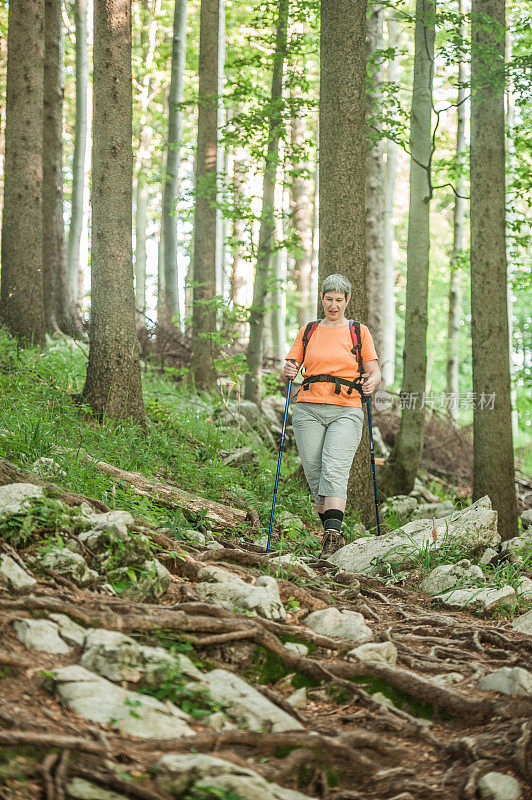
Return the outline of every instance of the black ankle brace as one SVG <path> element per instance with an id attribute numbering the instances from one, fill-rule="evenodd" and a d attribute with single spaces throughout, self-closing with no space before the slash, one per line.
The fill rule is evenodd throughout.
<path id="1" fill-rule="evenodd" d="M 317 512 L 323 525 L 325 524 L 325 517 L 324 512 Z"/>
<path id="2" fill-rule="evenodd" d="M 333 531 L 340 532 L 341 530 L 344 514 L 345 513 L 337 509 L 329 509 L 324 512 L 323 517 L 324 531 Z"/>

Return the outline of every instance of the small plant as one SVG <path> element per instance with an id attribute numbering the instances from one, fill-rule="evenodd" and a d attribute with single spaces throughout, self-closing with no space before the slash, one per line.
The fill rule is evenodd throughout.
<path id="1" fill-rule="evenodd" d="M 0 521 L 0 537 L 16 548 L 25 548 L 38 538 L 53 537 L 61 538 L 59 533 L 74 530 L 82 530 L 88 526 L 83 519 L 73 511 L 69 513 L 63 504 L 53 499 L 45 497 L 41 498 L 33 498 L 25 504 L 22 510 Z"/>
<path id="2" fill-rule="evenodd" d="M 164 669 L 165 677 L 159 686 L 143 686 L 138 691 L 150 695 L 162 701 L 168 700 L 178 706 L 181 710 L 195 718 L 199 719 L 212 713 L 221 711 L 224 706 L 212 698 L 207 687 L 191 685 L 177 664 L 173 667 Z"/>
<path id="3" fill-rule="evenodd" d="M 288 598 L 288 599 L 284 604 L 285 608 L 289 611 L 290 611 L 294 612 L 299 610 L 300 608 L 300 602 L 297 600 L 292 596 Z"/>

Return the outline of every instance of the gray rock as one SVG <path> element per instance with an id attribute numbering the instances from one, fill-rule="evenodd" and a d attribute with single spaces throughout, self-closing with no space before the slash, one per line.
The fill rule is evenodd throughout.
<path id="1" fill-rule="evenodd" d="M 293 553 L 286 553 L 275 560 L 280 564 L 284 565 L 289 568 L 291 565 L 299 567 L 304 573 L 310 577 L 315 577 L 317 573 L 310 567 L 302 561 L 296 557 Z"/>
<path id="2" fill-rule="evenodd" d="M 156 779 L 159 787 L 180 800 L 193 789 L 212 787 L 222 792 L 232 792 L 243 800 L 312 800 L 308 795 L 268 782 L 250 769 L 216 757 L 204 754 L 181 755 L 177 754 L 167 754 L 160 759 L 156 767 Z"/>
<path id="3" fill-rule="evenodd" d="M 420 589 L 427 594 L 432 595 L 438 595 L 456 587 L 472 586 L 479 581 L 484 582 L 484 575 L 480 567 L 471 564 L 470 560 L 464 559 L 454 564 L 448 564 L 439 566 L 430 572 L 420 585 Z"/>
<path id="4" fill-rule="evenodd" d="M 435 521 L 436 541 L 432 536 L 433 525 L 431 520 L 418 520 L 411 522 L 392 532 L 378 537 L 365 537 L 352 542 L 334 553 L 327 560 L 348 572 L 378 574 L 383 570 L 383 562 L 388 562 L 396 571 L 410 568 L 418 562 L 420 551 L 428 547 L 436 552 L 445 540 L 458 540 L 463 557 L 473 558 L 483 552 L 487 547 L 500 545 L 500 537 L 497 531 L 497 512 L 492 510 L 490 498 L 484 497 L 466 509 L 458 512 L 450 519 Z"/>
<path id="5" fill-rule="evenodd" d="M 67 474 L 53 458 L 39 457 L 32 465 L 32 471 L 35 472 L 42 477 L 63 478 L 67 476 Z"/>
<path id="6" fill-rule="evenodd" d="M 467 610 L 480 613 L 490 611 L 497 607 L 506 607 L 513 608 L 516 603 L 516 595 L 514 589 L 510 586 L 505 586 L 500 589 L 492 588 L 465 588 L 453 589 L 449 591 L 433 597 L 433 599 L 441 602 L 445 607 L 459 609 L 467 608 Z"/>
<path id="7" fill-rule="evenodd" d="M 70 653 L 71 649 L 59 635 L 59 631 L 58 626 L 54 623 L 44 619 L 38 620 L 23 618 L 14 620 L 13 626 L 17 636 L 24 646 L 30 649 L 34 649 L 53 654 L 63 654 Z"/>
<path id="8" fill-rule="evenodd" d="M 99 578 L 98 573 L 88 567 L 83 557 L 67 548 L 53 548 L 42 555 L 37 555 L 37 560 L 46 568 L 51 569 L 68 578 L 78 585 L 83 586 L 91 583 Z"/>
<path id="9" fill-rule="evenodd" d="M 380 429 L 377 427 L 373 427 L 372 430 L 373 435 L 374 453 L 376 457 L 386 458 L 390 455 L 390 451 L 388 447 L 384 441 Z"/>
<path id="10" fill-rule="evenodd" d="M 256 580 L 254 584 L 248 584 L 237 576 L 225 570 L 214 567 L 204 567 L 199 570 L 196 591 L 205 599 L 218 604 L 230 610 L 239 609 L 245 609 L 269 619 L 286 619 L 286 612 L 281 601 L 277 584 L 274 578 L 267 576 L 262 576 Z"/>
<path id="11" fill-rule="evenodd" d="M 103 678 L 77 665 L 54 670 L 54 678 L 46 680 L 58 695 L 62 703 L 72 711 L 91 721 L 112 727 L 124 734 L 147 739 L 154 738 L 171 739 L 194 735 L 194 731 L 186 724 L 189 717 L 169 702 L 164 703 L 148 695 L 135 693 L 117 686 Z"/>
<path id="12" fill-rule="evenodd" d="M 280 510 L 276 516 L 276 525 L 281 528 L 287 533 L 294 535 L 296 535 L 303 532 L 305 526 L 301 518 L 284 510 Z"/>
<path id="13" fill-rule="evenodd" d="M 397 647 L 391 642 L 384 642 L 380 643 L 368 643 L 358 646 L 347 653 L 348 657 L 364 662 L 376 662 L 388 664 L 394 666 L 397 661 Z"/>
<path id="14" fill-rule="evenodd" d="M 29 483 L 16 483 L 0 486 L 0 518 L 5 518 L 23 511 L 30 499 L 43 497 L 44 493 L 43 488 Z"/>
<path id="15" fill-rule="evenodd" d="M 206 536 L 202 532 L 193 530 L 181 530 L 179 534 L 179 540 L 193 545 L 205 546 L 206 542 Z"/>
<path id="16" fill-rule="evenodd" d="M 441 519 L 450 516 L 455 510 L 453 502 L 449 500 L 447 501 L 432 503 L 425 503 L 417 506 L 411 516 L 410 520 L 425 519 Z"/>
<path id="17" fill-rule="evenodd" d="M 308 653 L 308 647 L 302 643 L 292 642 L 286 642 L 284 645 L 286 649 L 290 650 L 298 655 L 302 656 L 306 656 Z"/>
<path id="18" fill-rule="evenodd" d="M 134 573 L 137 580 L 131 580 L 132 568 L 127 566 L 111 570 L 107 574 L 107 578 L 113 584 L 126 583 L 119 593 L 122 598 L 140 602 L 149 597 L 161 598 L 172 582 L 172 574 L 157 559 L 153 559 L 136 566 Z"/>
<path id="19" fill-rule="evenodd" d="M 61 638 L 65 640 L 68 644 L 76 646 L 82 646 L 85 638 L 86 632 L 85 628 L 76 623 L 69 616 L 59 613 L 51 613 L 48 618 L 57 624 Z"/>
<path id="20" fill-rule="evenodd" d="M 118 545 L 109 552 L 107 544 L 108 539 L 116 538 L 113 532 L 106 530 L 102 532 L 105 538 L 103 540 L 105 548 L 100 557 L 101 561 L 101 568 L 105 570 L 120 567 L 130 566 L 135 567 L 139 566 L 145 562 L 153 560 L 153 545 L 149 538 L 143 534 L 137 534 L 131 535 L 127 534 L 127 538 L 122 540 L 122 545 Z"/>
<path id="21" fill-rule="evenodd" d="M 532 529 L 529 529 L 519 536 L 502 542 L 501 549 L 501 553 L 505 553 L 509 552 L 517 555 L 522 554 L 523 551 L 527 551 L 532 545 L 532 540 L 530 536 Z"/>
<path id="22" fill-rule="evenodd" d="M 66 786 L 67 793 L 67 797 L 73 800 L 127 800 L 127 796 L 103 788 L 84 779 L 75 777 L 69 780 Z"/>
<path id="23" fill-rule="evenodd" d="M 242 447 L 233 451 L 222 459 L 222 464 L 225 466 L 238 466 L 251 463 L 258 464 L 259 460 L 258 455 L 251 447 Z"/>
<path id="24" fill-rule="evenodd" d="M 496 549 L 489 547 L 484 552 L 480 557 L 478 561 L 479 565 L 484 566 L 490 564 L 493 559 L 498 555 L 498 551 Z"/>
<path id="25" fill-rule="evenodd" d="M 524 600 L 532 600 L 532 580 L 526 576 L 522 576 L 518 581 L 517 597 L 520 602 Z"/>
<path id="26" fill-rule="evenodd" d="M 118 632 L 104 629 L 92 629 L 86 632 L 84 643 L 84 652 L 80 662 L 82 666 L 114 682 L 126 681 L 133 683 L 141 682 L 154 686 L 160 686 L 168 676 L 169 671 L 177 669 L 192 678 L 201 679 L 202 675 L 189 659 L 182 655 L 174 657 L 161 647 L 152 647 L 140 644 L 132 638 Z"/>
<path id="27" fill-rule="evenodd" d="M 244 726 L 253 731 L 278 732 L 299 729 L 303 727 L 299 722 L 269 700 L 238 676 L 223 669 L 216 669 L 203 676 L 203 683 L 209 690 L 212 697 L 226 706 L 225 713 L 240 726 Z"/>
<path id="28" fill-rule="evenodd" d="M 528 529 L 532 527 L 532 509 L 527 509 L 521 514 L 521 518 L 522 524 L 524 529 Z"/>
<path id="29" fill-rule="evenodd" d="M 14 559 L 5 554 L 0 554 L 0 584 L 6 585 L 11 591 L 23 593 L 29 591 L 37 582 L 26 570 L 22 569 Z"/>
<path id="30" fill-rule="evenodd" d="M 445 686 L 454 684 L 460 682 L 464 680 L 464 676 L 459 673 L 453 672 L 449 672 L 451 673 L 446 673 L 429 677 L 428 679 L 434 683 Z"/>
<path id="31" fill-rule="evenodd" d="M 482 800 L 519 800 L 522 794 L 521 786 L 517 780 L 512 776 L 496 772 L 488 772 L 479 779 L 477 786 Z"/>
<path id="32" fill-rule="evenodd" d="M 293 707 L 297 709 L 306 707 L 307 701 L 306 687 L 302 687 L 294 692 L 287 698 L 287 702 Z"/>
<path id="33" fill-rule="evenodd" d="M 304 620 L 304 624 L 316 632 L 327 636 L 347 638 L 357 642 L 363 642 L 372 638 L 372 631 L 365 623 L 364 617 L 360 613 L 348 610 L 340 611 L 334 607 L 324 609 L 313 612 Z"/>
<path id="34" fill-rule="evenodd" d="M 394 513 L 401 517 L 408 517 L 417 507 L 416 499 L 406 495 L 398 495 L 396 496 L 388 497 L 386 501 L 382 506 L 382 514 L 384 518 L 390 513 Z"/>
<path id="35" fill-rule="evenodd" d="M 519 632 L 527 634 L 532 635 L 532 608 L 530 610 L 516 618 L 512 623 L 511 628 Z"/>
<path id="36" fill-rule="evenodd" d="M 95 530 L 100 530 L 105 531 L 109 534 L 115 534 L 117 538 L 123 539 L 127 539 L 128 533 L 128 528 L 134 525 L 134 518 L 129 512 L 122 510 L 114 510 L 108 512 L 93 514 L 91 521 L 91 527 Z"/>
<path id="37" fill-rule="evenodd" d="M 508 695 L 528 695 L 532 694 L 532 673 L 525 669 L 520 667 L 504 667 L 487 675 L 478 682 L 477 689 L 484 691 L 493 691 Z"/>

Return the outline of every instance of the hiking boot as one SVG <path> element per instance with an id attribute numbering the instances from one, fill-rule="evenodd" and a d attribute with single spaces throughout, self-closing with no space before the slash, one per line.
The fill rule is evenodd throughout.
<path id="1" fill-rule="evenodd" d="M 326 531 L 323 538 L 322 549 L 320 555 L 320 559 L 325 559 L 341 548 L 346 545 L 346 541 L 342 534 L 336 531 Z"/>

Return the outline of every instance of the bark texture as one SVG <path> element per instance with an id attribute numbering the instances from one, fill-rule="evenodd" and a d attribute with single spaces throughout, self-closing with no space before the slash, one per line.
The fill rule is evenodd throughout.
<path id="1" fill-rule="evenodd" d="M 246 243 L 246 224 L 245 211 L 246 199 L 244 190 L 248 168 L 245 149 L 236 145 L 233 154 L 233 198 L 234 206 L 237 211 L 233 219 L 231 241 L 231 248 L 233 257 L 231 275 L 231 298 L 234 304 L 246 309 L 251 305 L 253 288 L 250 276 L 250 267 L 248 259 Z M 247 343 L 249 336 L 249 325 L 246 323 L 241 325 L 239 333 L 239 339 L 241 343 Z"/>
<path id="2" fill-rule="evenodd" d="M 462 277 L 461 260 L 464 236 L 465 215 L 466 211 L 464 164 L 467 150 L 466 135 L 467 108 L 466 67 L 464 61 L 460 61 L 458 71 L 457 123 L 456 148 L 457 176 L 455 182 L 455 200 L 453 214 L 453 242 L 450 269 L 447 352 L 446 378 L 447 394 L 452 396 L 453 400 L 449 405 L 449 412 L 454 421 L 458 421 L 459 363 L 459 348 L 462 295 L 461 287 Z M 468 30 L 463 25 L 461 35 L 465 39 Z M 464 14 L 464 0 L 460 1 L 460 11 Z"/>
<path id="3" fill-rule="evenodd" d="M 384 175 L 385 165 L 384 161 L 385 141 L 380 135 L 381 131 L 380 115 L 383 101 L 381 84 L 383 80 L 383 72 L 380 55 L 375 53 L 384 48 L 383 35 L 384 7 L 373 0 L 368 3 L 367 31 L 368 84 L 367 89 L 368 136 L 366 160 L 366 235 L 367 269 L 366 279 L 368 306 L 367 324 L 371 331 L 377 351 L 381 355 L 384 336 L 384 328 L 388 321 L 385 315 L 384 302 Z"/>
<path id="4" fill-rule="evenodd" d="M 44 0 L 25 0 L 11 3 L 9 13 L 6 112 L 6 144 L 1 259 L 2 264 L 1 281 L 0 319 L 16 337 L 35 344 L 44 344 L 45 333 L 43 299 L 42 260 L 42 136 L 44 29 Z"/>
<path id="5" fill-rule="evenodd" d="M 213 302 L 215 294 L 216 234 L 216 182 L 217 148 L 218 88 L 220 0 L 201 0 L 200 34 L 198 136 L 195 171 L 194 259 L 193 272 L 194 280 L 193 303 L 192 364 L 195 383 L 198 388 L 207 388 L 214 385 L 217 377 L 213 361 L 215 352 L 214 339 L 216 328 L 216 312 Z"/>
<path id="6" fill-rule="evenodd" d="M 284 61 L 286 55 L 289 0 L 279 0 L 275 52 L 273 68 L 268 143 L 263 183 L 262 208 L 257 260 L 253 292 L 253 300 L 250 317 L 250 335 L 247 353 L 248 372 L 245 384 L 245 398 L 260 403 L 260 392 L 263 354 L 262 335 L 265 313 L 265 305 L 268 289 L 268 278 L 275 227 L 275 188 L 278 159 L 279 140 L 282 128 L 282 94 Z"/>
<path id="7" fill-rule="evenodd" d="M 164 264 L 164 313 L 171 319 L 180 313 L 178 290 L 177 242 L 177 227 L 175 214 L 179 191 L 180 146 L 182 134 L 182 124 L 183 112 L 181 106 L 183 96 L 186 44 L 187 0 L 175 0 L 172 45 L 171 78 L 168 100 L 168 135 L 165 178 L 163 192 L 163 230 Z"/>
<path id="8" fill-rule="evenodd" d="M 517 536 L 515 474 L 511 420 L 506 252 L 505 245 L 505 164 L 504 77 L 504 39 L 505 11 L 504 0 L 472 0 L 471 119 L 471 293 L 473 372 L 473 390 L 476 396 L 474 408 L 474 462 L 473 499 L 488 494 L 499 516 L 499 533 L 504 540 Z M 494 404 L 483 402 L 489 395 L 494 395 Z"/>
<path id="9" fill-rule="evenodd" d="M 129 0 L 97 0 L 95 4 L 94 35 L 94 107 L 92 201 L 93 216 L 92 233 L 92 299 L 89 361 L 83 396 L 96 413 L 117 417 L 131 417 L 143 422 L 145 418 L 141 389 L 140 370 L 135 323 L 131 233 L 132 227 L 132 87 L 131 64 L 131 24 Z"/>
<path id="10" fill-rule="evenodd" d="M 321 69 L 320 86 L 319 197 L 319 270 L 320 286 L 326 276 L 335 273 L 342 273 L 352 283 L 352 298 L 346 316 L 365 322 L 367 317 L 365 212 L 366 106 L 366 3 L 353 3 L 349 0 L 321 0 Z M 375 524 L 372 498 L 368 489 L 371 485 L 368 433 L 365 425 L 363 436 L 353 464 L 349 485 L 349 503 L 360 511 L 361 518 L 369 527 Z"/>
<path id="11" fill-rule="evenodd" d="M 432 150 L 431 116 L 435 26 L 435 4 L 430 0 L 417 0 L 416 8 L 414 75 L 411 115 L 410 151 L 411 151 L 409 217 L 407 249 L 407 274 L 405 340 L 403 357 L 402 410 L 399 434 L 389 460 L 386 479 L 393 494 L 407 494 L 412 491 L 422 454 L 425 424 L 425 409 L 423 403 L 426 381 L 427 364 L 426 343 L 428 284 L 430 237 L 430 166 Z"/>

